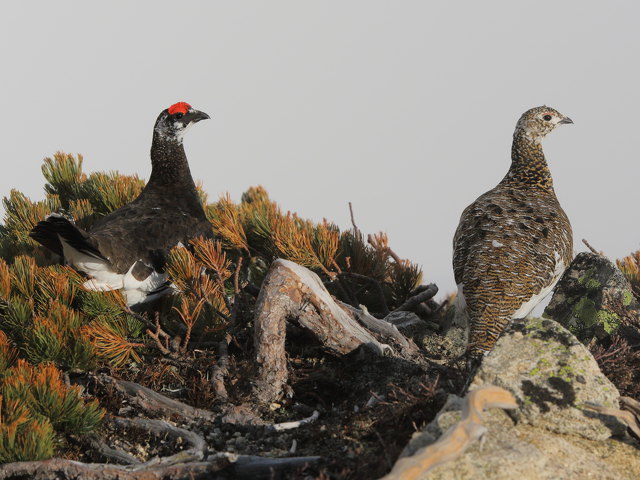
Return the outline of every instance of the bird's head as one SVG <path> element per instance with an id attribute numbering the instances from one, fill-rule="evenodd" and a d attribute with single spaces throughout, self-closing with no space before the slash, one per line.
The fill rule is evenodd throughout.
<path id="1" fill-rule="evenodd" d="M 164 139 L 171 140 L 181 143 L 186 132 L 189 127 L 201 120 L 210 119 L 209 115 L 203 112 L 193 109 L 187 102 L 178 102 L 161 112 L 154 126 L 154 131 Z"/>
<path id="2" fill-rule="evenodd" d="M 556 110 L 546 106 L 542 106 L 533 108 L 525 112 L 519 120 L 516 127 L 515 134 L 523 133 L 533 141 L 539 142 L 560 124 L 572 124 L 573 122 L 570 118 L 562 114 Z"/>

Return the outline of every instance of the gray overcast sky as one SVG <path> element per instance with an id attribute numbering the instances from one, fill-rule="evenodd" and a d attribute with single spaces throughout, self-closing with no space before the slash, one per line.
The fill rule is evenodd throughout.
<path id="1" fill-rule="evenodd" d="M 282 207 L 319 221 L 324 216 L 345 228 L 350 227 L 347 202 L 353 201 L 357 222 L 364 232 L 387 231 L 396 252 L 423 265 L 426 281 L 435 281 L 444 293 L 455 290 L 451 266 L 451 240 L 462 209 L 503 177 L 509 167 L 511 138 L 519 114 L 531 107 L 546 104 L 573 118 L 575 125 L 562 127 L 546 140 L 545 149 L 559 198 L 573 223 L 576 251 L 583 250 L 582 237 L 615 258 L 640 248 L 639 195 L 640 164 L 637 152 L 640 98 L 640 7 L 638 2 L 548 1 L 427 2 L 423 1 L 296 1 L 206 2 L 185 1 L 59 2 L 4 2 L 1 8 L 0 157 L 4 163 L 0 196 L 15 187 L 37 200 L 42 197 L 41 159 L 59 150 L 84 154 L 86 171 L 114 169 L 148 179 L 151 130 L 158 112 L 175 102 L 185 100 L 214 118 L 191 129 L 185 143 L 194 177 L 203 181 L 212 199 L 227 191 L 237 200 L 250 185 L 263 184 Z"/>

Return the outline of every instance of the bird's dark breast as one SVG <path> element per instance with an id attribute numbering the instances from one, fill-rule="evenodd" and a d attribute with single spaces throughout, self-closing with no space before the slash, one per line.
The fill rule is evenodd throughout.
<path id="1" fill-rule="evenodd" d="M 151 209 L 124 208 L 118 211 L 111 221 L 99 225 L 90 232 L 90 236 L 98 243 L 100 251 L 110 259 L 114 269 L 119 273 L 125 273 L 136 261 L 141 260 L 156 270 L 161 270 L 164 266 L 164 261 L 170 249 L 180 243 L 186 244 L 189 239 L 199 236 L 211 236 L 211 225 L 203 215 L 195 215 L 182 209 L 177 209 L 173 207 L 155 207 Z"/>

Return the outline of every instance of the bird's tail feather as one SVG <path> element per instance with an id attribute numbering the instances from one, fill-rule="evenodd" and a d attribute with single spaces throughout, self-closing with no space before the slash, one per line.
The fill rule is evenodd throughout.
<path id="1" fill-rule="evenodd" d="M 55 253 L 64 257 L 63 247 L 60 238 L 62 238 L 69 246 L 78 251 L 97 258 L 106 259 L 93 244 L 89 243 L 87 234 L 65 217 L 57 214 L 50 214 L 44 221 L 40 221 L 29 233 L 30 237 Z"/>

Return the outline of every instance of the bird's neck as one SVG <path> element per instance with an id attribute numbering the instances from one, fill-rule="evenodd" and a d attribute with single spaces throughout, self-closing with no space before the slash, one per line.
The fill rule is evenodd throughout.
<path id="1" fill-rule="evenodd" d="M 164 137 L 156 132 L 154 132 L 151 150 L 151 155 L 152 171 L 147 186 L 179 186 L 191 188 L 195 191 L 195 185 L 193 181 L 187 159 L 182 142 Z"/>
<path id="2" fill-rule="evenodd" d="M 504 178 L 501 183 L 514 188 L 536 188 L 544 191 L 553 192 L 553 183 L 550 171 L 545 158 L 539 138 L 533 138 L 522 130 L 517 130 L 514 134 L 512 149 L 512 164 L 507 174 Z"/>

